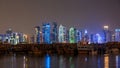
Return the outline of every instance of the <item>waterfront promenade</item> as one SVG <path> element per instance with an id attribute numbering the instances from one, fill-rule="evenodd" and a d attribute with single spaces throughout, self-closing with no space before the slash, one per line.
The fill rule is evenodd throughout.
<path id="1" fill-rule="evenodd" d="M 79 54 L 78 50 L 77 43 L 72 44 L 70 43 L 56 43 L 52 44 L 19 44 L 15 45 L 5 44 L 0 44 L 0 53 L 26 53 L 30 54 L 28 53 L 33 54 L 45 54 L 47 53 L 52 54 L 56 53 L 57 54 Z M 110 53 L 116 53 L 114 52 L 120 53 L 120 43 L 112 42 L 113 43 L 98 44 L 88 44 L 86 45 L 92 47 L 88 50 L 84 50 L 82 51 L 86 51 L 87 54 L 89 54 L 96 51 L 98 55 L 99 54 Z M 83 46 L 87 46 L 85 45 L 80 45 Z"/>

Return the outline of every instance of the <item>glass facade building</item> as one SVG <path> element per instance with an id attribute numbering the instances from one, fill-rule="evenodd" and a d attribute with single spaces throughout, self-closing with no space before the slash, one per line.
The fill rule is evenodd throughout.
<path id="1" fill-rule="evenodd" d="M 103 33 L 103 42 L 105 43 L 113 41 L 112 40 L 112 36 L 111 31 L 110 31 L 108 26 L 104 26 Z"/>
<path id="2" fill-rule="evenodd" d="M 36 43 L 39 44 L 40 44 L 40 27 L 38 26 L 35 27 L 36 37 Z"/>
<path id="3" fill-rule="evenodd" d="M 50 37 L 51 31 L 50 33 L 51 27 L 49 23 L 44 23 L 42 27 L 43 40 L 43 43 L 50 44 L 51 42 Z"/>
<path id="4" fill-rule="evenodd" d="M 59 43 L 65 43 L 66 41 L 66 28 L 64 26 L 60 25 L 59 27 L 59 31 L 58 36 Z"/>
<path id="5" fill-rule="evenodd" d="M 115 40 L 116 42 L 120 42 L 120 29 L 115 29 Z"/>
<path id="6" fill-rule="evenodd" d="M 76 42 L 80 42 L 82 39 L 82 31 L 78 30 L 77 29 L 75 35 L 76 33 Z"/>
<path id="7" fill-rule="evenodd" d="M 76 41 L 75 32 L 75 28 L 72 28 L 72 26 L 69 30 L 69 42 L 71 43 L 75 43 Z"/>
<path id="8" fill-rule="evenodd" d="M 52 24 L 52 37 L 51 35 L 52 39 L 51 38 L 52 42 L 53 43 L 57 43 L 58 39 L 58 33 L 57 28 L 57 24 L 58 23 L 54 22 Z"/>

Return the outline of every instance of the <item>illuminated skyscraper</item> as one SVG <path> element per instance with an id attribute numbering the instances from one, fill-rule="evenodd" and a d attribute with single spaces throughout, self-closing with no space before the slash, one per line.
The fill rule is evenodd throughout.
<path id="1" fill-rule="evenodd" d="M 94 34 L 90 34 L 90 43 L 94 43 Z"/>
<path id="2" fill-rule="evenodd" d="M 66 42 L 69 43 L 69 30 L 66 30 Z"/>
<path id="3" fill-rule="evenodd" d="M 17 32 L 13 32 L 11 37 L 10 40 L 10 44 L 15 45 L 19 43 L 19 37 Z"/>
<path id="4" fill-rule="evenodd" d="M 89 41 L 88 31 L 86 30 L 84 30 L 84 33 L 82 41 L 86 43 L 90 42 Z"/>
<path id="5" fill-rule="evenodd" d="M 36 43 L 39 44 L 40 44 L 40 27 L 38 26 L 35 27 L 36 37 Z"/>
<path id="6" fill-rule="evenodd" d="M 102 43 L 102 36 L 101 38 L 100 34 L 97 33 L 96 36 L 96 43 Z"/>
<path id="7" fill-rule="evenodd" d="M 120 42 L 120 29 L 115 29 L 115 41 Z"/>
<path id="8" fill-rule="evenodd" d="M 52 39 L 51 37 L 53 43 L 56 43 L 58 39 L 57 35 L 58 36 L 57 26 L 56 22 L 53 22 L 52 27 L 52 37 L 51 35 Z"/>
<path id="9" fill-rule="evenodd" d="M 64 26 L 60 25 L 59 27 L 59 31 L 58 36 L 59 43 L 65 43 L 66 41 L 66 28 Z"/>
<path id="10" fill-rule="evenodd" d="M 76 30 L 76 42 L 80 42 L 82 38 L 82 32 L 78 30 Z"/>
<path id="11" fill-rule="evenodd" d="M 6 35 L 5 39 L 6 37 L 6 42 L 9 43 L 10 43 L 11 37 L 13 32 L 11 28 L 10 28 L 6 31 Z"/>
<path id="12" fill-rule="evenodd" d="M 50 36 L 50 32 L 51 34 L 50 30 L 51 28 L 49 23 L 44 23 L 42 29 L 43 39 L 43 43 L 51 44 L 49 43 L 51 43 Z"/>
<path id="13" fill-rule="evenodd" d="M 112 34 L 112 42 L 115 42 L 117 40 L 115 38 L 115 34 Z"/>
<path id="14" fill-rule="evenodd" d="M 104 43 L 111 42 L 112 38 L 112 36 L 111 31 L 110 31 L 108 26 L 104 26 L 103 35 L 103 41 Z"/>
<path id="15" fill-rule="evenodd" d="M 75 43 L 76 40 L 75 37 L 76 39 L 75 34 L 75 29 L 71 27 L 69 30 L 69 42 L 71 43 Z"/>

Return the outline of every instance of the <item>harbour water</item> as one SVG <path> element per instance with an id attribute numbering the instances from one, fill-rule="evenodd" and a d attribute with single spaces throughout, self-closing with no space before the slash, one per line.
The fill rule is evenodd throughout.
<path id="1" fill-rule="evenodd" d="M 75 56 L 73 55 L 57 55 L 55 54 L 51 55 L 45 54 L 47 55 L 35 55 L 19 54 L 6 54 L 2 55 L 1 53 L 0 58 L 0 68 L 120 68 L 120 56 L 119 54 L 115 55 L 104 54 L 100 55 L 86 55 L 84 54 Z"/>

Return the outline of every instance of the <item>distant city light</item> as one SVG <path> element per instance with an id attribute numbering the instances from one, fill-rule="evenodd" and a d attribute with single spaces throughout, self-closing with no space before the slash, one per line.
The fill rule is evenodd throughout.
<path id="1" fill-rule="evenodd" d="M 119 32 L 120 30 L 120 29 L 115 29 L 116 32 Z"/>
<path id="2" fill-rule="evenodd" d="M 85 30 L 85 34 L 89 33 L 87 32 L 89 31 Z"/>
<path id="3" fill-rule="evenodd" d="M 102 36 L 101 38 L 100 34 L 97 33 L 96 35 L 97 37 L 97 41 L 98 43 L 102 43 Z"/>
<path id="4" fill-rule="evenodd" d="M 52 25 L 49 23 L 44 23 L 43 22 L 42 27 L 40 30 L 40 26 L 36 26 L 34 27 L 35 33 L 34 35 L 33 33 L 33 35 L 29 37 L 29 36 L 23 33 L 17 32 L 13 32 L 12 29 L 9 28 L 6 32 L 6 34 L 0 34 L 0 40 L 2 43 L 6 42 L 13 45 L 16 45 L 20 43 L 35 43 L 39 44 L 44 43 L 48 44 L 55 43 L 78 43 L 78 42 L 87 44 L 92 43 L 103 43 L 112 42 L 110 41 L 115 42 L 120 42 L 120 30 L 119 28 L 114 30 L 114 31 L 109 30 L 109 26 L 105 25 L 103 29 L 102 34 L 97 33 L 91 34 L 90 35 L 86 29 L 85 30 L 81 30 L 71 27 L 72 28 L 68 28 L 62 25 L 62 24 L 57 27 L 57 23 L 53 23 Z"/>
<path id="5" fill-rule="evenodd" d="M 110 27 L 108 26 L 104 26 L 104 29 L 108 29 Z"/>

